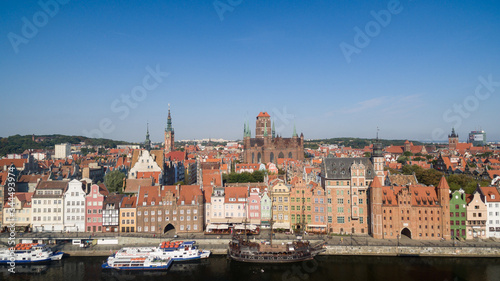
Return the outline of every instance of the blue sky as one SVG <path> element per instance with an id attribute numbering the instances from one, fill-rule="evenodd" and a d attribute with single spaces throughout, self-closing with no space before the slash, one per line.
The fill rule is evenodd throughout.
<path id="1" fill-rule="evenodd" d="M 351 137 L 373 137 L 378 126 L 381 138 L 443 140 L 454 126 L 463 142 L 469 131 L 480 128 L 487 132 L 489 140 L 500 140 L 498 125 L 500 41 L 500 4 L 496 1 L 243 1 L 236 0 L 199 1 L 68 1 L 42 0 L 43 6 L 36 1 L 0 1 L 0 90 L 2 101 L 0 136 L 19 134 L 61 134 L 94 136 L 131 141 L 143 141 L 148 121 L 152 141 L 162 141 L 170 102 L 176 139 L 220 138 L 237 139 L 242 137 L 243 123 L 248 120 L 254 130 L 256 114 L 266 110 L 274 117 L 278 131 L 284 136 L 291 136 L 294 124 L 306 138 Z M 344 46 L 354 52 L 347 56 Z"/>

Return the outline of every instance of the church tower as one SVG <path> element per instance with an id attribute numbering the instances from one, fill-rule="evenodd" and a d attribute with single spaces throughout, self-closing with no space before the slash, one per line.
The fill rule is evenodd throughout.
<path id="1" fill-rule="evenodd" d="M 264 138 L 264 136 L 268 136 L 272 135 L 271 128 L 271 122 L 270 115 L 266 112 L 260 112 L 258 116 L 256 118 L 256 133 L 255 137 L 258 138 Z"/>
<path id="2" fill-rule="evenodd" d="M 151 144 L 149 130 L 149 124 L 147 124 L 147 130 L 146 139 L 144 143 L 144 148 L 149 151 L 151 150 Z"/>
<path id="3" fill-rule="evenodd" d="M 369 194 L 370 198 L 371 214 L 371 233 L 373 238 L 378 239 L 384 239 L 383 228 L 383 219 L 382 221 L 383 213 L 382 207 L 383 205 L 383 188 L 381 182 L 379 181 L 379 177 L 375 177 L 373 181 L 370 186 L 370 190 Z"/>
<path id="4" fill-rule="evenodd" d="M 442 210 L 441 229 L 442 233 L 442 237 L 446 240 L 451 239 L 450 230 L 450 226 L 448 223 L 450 220 L 450 188 L 447 182 L 445 177 L 443 175 L 436 189 L 436 193 Z"/>
<path id="5" fill-rule="evenodd" d="M 377 133 L 376 141 L 373 145 L 373 149 L 371 157 L 371 160 L 373 164 L 375 175 L 379 180 L 382 185 L 385 181 L 384 170 L 384 165 L 385 161 L 383 153 L 383 147 L 382 143 L 379 142 L 378 135 L 378 131 Z"/>
<path id="6" fill-rule="evenodd" d="M 455 132 L 455 130 L 456 129 L 452 128 L 452 132 L 449 136 L 449 149 L 451 150 L 455 150 L 457 148 L 458 140 L 458 136 Z"/>
<path id="7" fill-rule="evenodd" d="M 174 151 L 174 131 L 172 127 L 172 123 L 170 109 L 170 103 L 168 106 L 168 110 L 167 127 L 165 130 L 165 136 L 164 149 L 165 153 L 170 153 L 168 152 Z"/>

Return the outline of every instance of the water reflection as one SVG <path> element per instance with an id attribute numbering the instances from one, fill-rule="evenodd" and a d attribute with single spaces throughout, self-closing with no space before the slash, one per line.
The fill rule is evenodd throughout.
<path id="1" fill-rule="evenodd" d="M 0 267 L 0 280 L 55 280 L 59 281 L 66 280 L 76 281 L 97 280 L 172 280 L 179 281 L 202 280 L 235 280 L 239 281 L 256 280 L 291 280 L 295 281 L 304 280 L 346 280 L 353 281 L 357 280 L 392 281 L 401 280 L 410 281 L 414 280 L 437 281 L 459 281 L 464 280 L 479 281 L 500 280 L 500 258 L 421 258 L 415 257 L 407 258 L 385 257 L 353 257 L 319 256 L 316 260 L 294 264 L 277 265 L 273 264 L 251 264 L 229 261 L 224 256 L 215 256 L 206 260 L 187 263 L 174 263 L 168 272 L 123 272 L 112 270 L 102 270 L 101 265 L 107 257 L 71 257 L 60 261 L 42 265 L 16 265 L 16 274 L 7 273 L 8 266 Z"/>

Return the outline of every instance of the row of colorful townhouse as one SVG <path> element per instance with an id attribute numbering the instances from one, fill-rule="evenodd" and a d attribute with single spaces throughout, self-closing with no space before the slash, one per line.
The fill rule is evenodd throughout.
<path id="1" fill-rule="evenodd" d="M 400 185 L 382 183 L 379 177 L 365 178 L 366 171 L 361 162 L 350 168 L 352 176 L 349 180 L 323 180 L 324 187 L 313 182 L 306 183 L 295 177 L 289 185 L 278 179 L 271 182 L 269 186 L 248 184 L 222 187 L 190 185 L 156 186 L 140 186 L 135 195 L 109 194 L 103 185 L 86 185 L 78 180 L 66 181 L 41 181 L 32 193 L 18 192 L 12 202 L 6 200 L 3 211 L 3 224 L 7 226 L 13 216 L 18 230 L 23 231 L 30 229 L 35 232 L 135 232 L 161 234 L 174 230 L 179 233 L 199 232 L 212 233 L 227 233 L 232 228 L 254 230 L 258 228 L 268 228 L 272 225 L 275 230 L 344 234 L 370 234 L 376 238 L 395 239 L 404 235 L 414 239 L 439 239 L 462 238 L 466 239 L 500 237 L 500 195 L 496 187 L 478 187 L 474 194 L 468 195 L 461 190 L 451 193 L 444 176 L 437 187 L 416 184 Z"/>

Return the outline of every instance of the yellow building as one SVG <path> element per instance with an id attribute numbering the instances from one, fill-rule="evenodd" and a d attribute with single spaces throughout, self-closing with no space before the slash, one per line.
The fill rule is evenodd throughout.
<path id="1" fill-rule="evenodd" d="M 290 202 L 290 186 L 283 183 L 282 181 L 279 181 L 273 185 L 271 189 L 272 193 L 272 207 L 273 225 L 273 229 L 280 229 L 291 230 Z"/>
<path id="2" fill-rule="evenodd" d="M 124 197 L 121 203 L 120 210 L 119 228 L 120 232 L 136 232 L 137 228 L 136 226 L 137 224 L 136 212 L 137 198 L 135 195 L 130 197 Z"/>
<path id="3" fill-rule="evenodd" d="M 31 206 L 31 198 L 34 193 L 24 192 L 16 192 L 14 196 L 14 200 L 11 209 L 10 201 L 6 200 L 3 210 L 3 218 L 2 222 L 3 226 L 8 227 L 13 221 L 16 227 L 16 231 L 27 231 L 31 226 L 32 221 Z"/>

